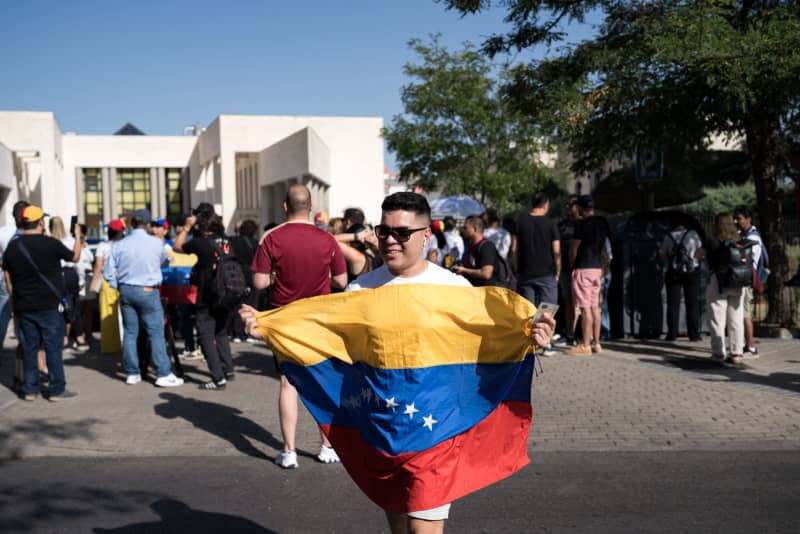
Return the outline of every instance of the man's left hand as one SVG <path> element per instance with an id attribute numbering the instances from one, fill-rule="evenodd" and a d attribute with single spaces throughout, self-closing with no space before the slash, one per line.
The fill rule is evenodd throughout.
<path id="1" fill-rule="evenodd" d="M 530 336 L 537 347 L 547 347 L 551 342 L 555 330 L 556 322 L 554 318 L 550 315 L 544 315 L 533 324 Z"/>

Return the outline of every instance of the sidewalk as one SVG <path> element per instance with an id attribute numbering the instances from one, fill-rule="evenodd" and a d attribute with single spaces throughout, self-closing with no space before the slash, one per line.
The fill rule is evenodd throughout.
<path id="1" fill-rule="evenodd" d="M 725 368 L 707 361 L 710 351 L 707 343 L 607 342 L 602 353 L 591 357 L 572 357 L 561 353 L 541 358 L 543 372 L 534 379 L 534 429 L 529 440 L 533 451 L 781 450 L 800 449 L 800 340 L 760 340 L 761 358 L 747 362 L 743 369 Z M 209 377 L 203 360 L 186 362 L 187 385 L 166 389 L 153 387 L 152 378 L 134 386 L 125 386 L 118 356 L 65 353 L 65 364 L 69 388 L 79 392 L 79 398 L 61 403 L 23 402 L 9 392 L 13 369 L 13 350 L 7 341 L 0 372 L 0 458 L 61 456 L 85 457 L 251 456 L 268 460 L 282 447 L 277 414 L 278 381 L 268 349 L 245 343 L 232 345 L 238 377 L 223 391 L 200 391 L 196 386 Z M 297 440 L 301 464 L 318 452 L 319 436 L 310 414 L 301 409 Z"/>

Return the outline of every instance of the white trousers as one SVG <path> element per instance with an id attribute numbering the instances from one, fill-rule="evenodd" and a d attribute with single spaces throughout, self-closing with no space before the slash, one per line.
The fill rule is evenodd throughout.
<path id="1" fill-rule="evenodd" d="M 727 288 L 720 292 L 716 275 L 712 275 L 707 285 L 706 296 L 709 307 L 709 322 L 711 337 L 711 344 L 712 354 L 726 356 L 725 333 L 727 329 L 731 354 L 742 355 L 744 342 L 744 293 L 743 288 Z"/>

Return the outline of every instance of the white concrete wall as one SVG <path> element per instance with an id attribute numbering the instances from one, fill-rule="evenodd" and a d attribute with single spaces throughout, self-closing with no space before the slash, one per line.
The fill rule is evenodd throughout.
<path id="1" fill-rule="evenodd" d="M 0 196 L 0 226 L 4 226 L 13 222 L 13 217 L 11 211 L 13 204 L 17 201 L 16 186 L 16 177 L 14 173 L 14 164 L 12 151 L 0 142 Z"/>
<path id="2" fill-rule="evenodd" d="M 30 192 L 26 200 L 40 205 L 52 214 L 71 213 L 75 208 L 74 180 L 64 182 L 62 159 L 60 144 L 61 133 L 53 112 L 16 112 L 0 111 L 0 140 L 13 152 L 38 152 L 38 161 L 29 165 L 30 174 L 27 178 Z"/>
<path id="3" fill-rule="evenodd" d="M 346 207 L 355 206 L 362 207 L 370 221 L 378 221 L 380 217 L 380 205 L 384 197 L 383 180 L 383 139 L 379 136 L 384 121 L 379 117 L 339 117 L 222 115 L 218 118 L 221 127 L 220 144 L 222 200 L 226 207 L 223 217 L 226 224 L 230 223 L 235 201 L 235 152 L 259 152 L 303 128 L 311 127 L 330 150 L 330 216 L 339 216 Z"/>

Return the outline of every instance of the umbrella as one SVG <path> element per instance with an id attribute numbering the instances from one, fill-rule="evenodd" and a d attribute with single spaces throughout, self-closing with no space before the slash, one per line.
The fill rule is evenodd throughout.
<path id="1" fill-rule="evenodd" d="M 441 218 L 449 215 L 457 219 L 463 219 L 471 215 L 477 215 L 482 213 L 486 210 L 480 203 L 473 199 L 463 195 L 458 196 L 449 196 L 441 197 L 431 202 L 431 210 L 433 218 Z"/>

